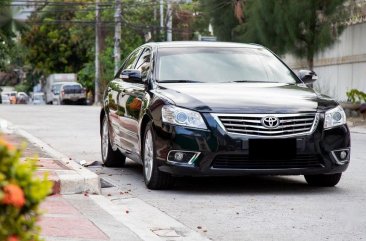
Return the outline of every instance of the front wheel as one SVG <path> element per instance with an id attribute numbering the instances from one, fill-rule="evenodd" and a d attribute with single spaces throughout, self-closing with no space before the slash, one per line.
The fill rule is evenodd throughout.
<path id="1" fill-rule="evenodd" d="M 328 187 L 332 187 L 336 185 L 337 185 L 341 178 L 342 174 L 343 173 L 338 173 L 334 174 L 330 174 L 326 175 L 327 174 L 313 175 L 305 175 L 305 179 L 309 185 L 313 186 Z"/>
<path id="2" fill-rule="evenodd" d="M 102 159 L 103 163 L 106 167 L 121 167 L 125 165 L 126 157 L 117 149 L 118 150 L 113 150 L 113 149 L 110 142 L 108 121 L 106 117 L 104 117 L 102 123 L 101 144 Z"/>
<path id="3" fill-rule="evenodd" d="M 150 189 L 165 189 L 171 187 L 173 183 L 173 178 L 170 174 L 162 172 L 158 169 L 158 166 L 156 158 L 154 140 L 154 133 L 152 127 L 152 121 L 147 126 L 145 131 L 143 149 L 143 170 L 145 185 Z"/>

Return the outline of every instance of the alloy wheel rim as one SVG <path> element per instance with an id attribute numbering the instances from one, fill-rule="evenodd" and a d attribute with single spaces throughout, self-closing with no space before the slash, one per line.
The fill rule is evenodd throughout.
<path id="1" fill-rule="evenodd" d="M 145 176 L 147 181 L 150 181 L 152 175 L 153 163 L 153 143 L 152 138 L 151 131 L 149 130 L 146 135 L 145 145 L 144 152 L 144 170 Z"/>
<path id="2" fill-rule="evenodd" d="M 108 137 L 108 124 L 106 119 L 105 118 L 103 122 L 102 141 L 102 153 L 103 161 L 104 163 L 108 154 L 108 146 L 109 142 Z"/>

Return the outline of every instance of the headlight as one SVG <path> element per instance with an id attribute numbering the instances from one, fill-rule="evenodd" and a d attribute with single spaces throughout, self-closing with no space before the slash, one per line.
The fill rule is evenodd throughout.
<path id="1" fill-rule="evenodd" d="M 178 125 L 202 129 L 207 129 L 206 125 L 200 113 L 193 111 L 185 109 L 170 105 L 167 105 L 162 107 L 162 118 L 163 122 Z"/>
<path id="2" fill-rule="evenodd" d="M 337 107 L 327 111 L 325 114 L 324 128 L 327 129 L 337 126 L 341 125 L 346 124 L 346 116 L 344 111 L 342 107 L 341 106 L 337 106 Z"/>

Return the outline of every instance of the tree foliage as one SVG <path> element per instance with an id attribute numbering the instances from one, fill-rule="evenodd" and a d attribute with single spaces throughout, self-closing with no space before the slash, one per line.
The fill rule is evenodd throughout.
<path id="1" fill-rule="evenodd" d="M 9 4 L 10 4 L 10 0 L 1 0 L 0 3 L 0 71 L 4 71 L 8 63 L 10 55 L 10 49 L 14 44 L 13 40 L 11 39 L 16 36 L 15 35 L 12 28 L 12 23 L 11 10 Z"/>
<path id="2" fill-rule="evenodd" d="M 232 1 L 218 0 L 201 0 L 202 7 L 202 11 L 205 13 L 208 18 L 211 18 L 212 25 L 214 26 L 214 33 L 220 41 L 233 41 L 233 36 L 234 38 L 233 32 L 234 28 L 239 25 L 239 21 L 235 18 L 234 11 Z"/>
<path id="3" fill-rule="evenodd" d="M 66 3 L 65 6 L 56 5 L 46 6 L 39 11 L 34 13 L 29 22 L 32 27 L 22 35 L 22 43 L 28 48 L 27 62 L 32 66 L 33 74 L 38 74 L 47 75 L 53 73 L 77 73 L 79 81 L 89 89 L 94 89 L 95 69 L 95 5 L 91 4 L 86 4 L 74 5 L 71 9 Z M 144 43 L 144 33 L 149 30 L 151 18 L 152 9 L 145 6 L 136 4 L 133 0 L 123 0 L 122 6 L 124 6 L 123 18 L 122 22 L 121 51 L 122 59 L 135 48 Z M 105 7 L 101 6 L 101 37 L 100 41 L 101 45 L 100 61 L 101 65 L 101 91 L 107 82 L 113 78 L 114 63 L 113 52 L 114 43 L 113 39 L 114 33 L 114 17 L 115 9 L 110 7 Z M 108 1 L 100 1 L 103 3 Z"/>
<path id="4" fill-rule="evenodd" d="M 242 24 L 235 18 L 233 5 L 225 4 L 228 1 L 212 0 L 202 0 L 203 3 L 214 8 L 211 12 L 209 7 L 206 8 L 210 13 L 214 27 L 215 33 L 221 40 L 225 40 L 243 42 L 255 42 L 263 45 L 273 50 L 277 53 L 282 54 L 288 52 L 293 54 L 298 57 L 306 58 L 309 68 L 313 69 L 313 61 L 315 54 L 332 45 L 337 39 L 344 29 L 344 23 L 348 16 L 344 4 L 346 0 L 334 0 L 330 1 L 318 0 L 248 0 L 244 6 L 243 10 L 244 21 Z"/>
<path id="5" fill-rule="evenodd" d="M 46 12 L 40 15 L 36 13 L 31 18 L 30 23 L 32 27 L 22 35 L 22 43 L 29 49 L 27 57 L 28 63 L 32 65 L 35 71 L 43 74 L 58 73 L 72 73 L 77 72 L 85 61 L 88 48 L 83 43 L 83 35 L 73 35 L 70 30 L 72 24 L 70 21 L 74 18 L 75 13 L 72 9 L 65 7 L 57 7 L 57 11 L 52 11 L 54 7 L 48 7 Z"/>

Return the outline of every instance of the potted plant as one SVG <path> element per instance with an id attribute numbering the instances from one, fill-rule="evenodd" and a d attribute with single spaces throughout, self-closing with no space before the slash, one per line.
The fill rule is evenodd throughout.
<path id="1" fill-rule="evenodd" d="M 358 112 L 362 103 L 366 102 L 366 93 L 356 89 L 352 89 L 346 92 L 347 98 L 347 102 L 342 102 L 341 105 L 347 114 L 348 115 L 350 115 L 352 112 L 357 114 L 358 116 Z"/>

